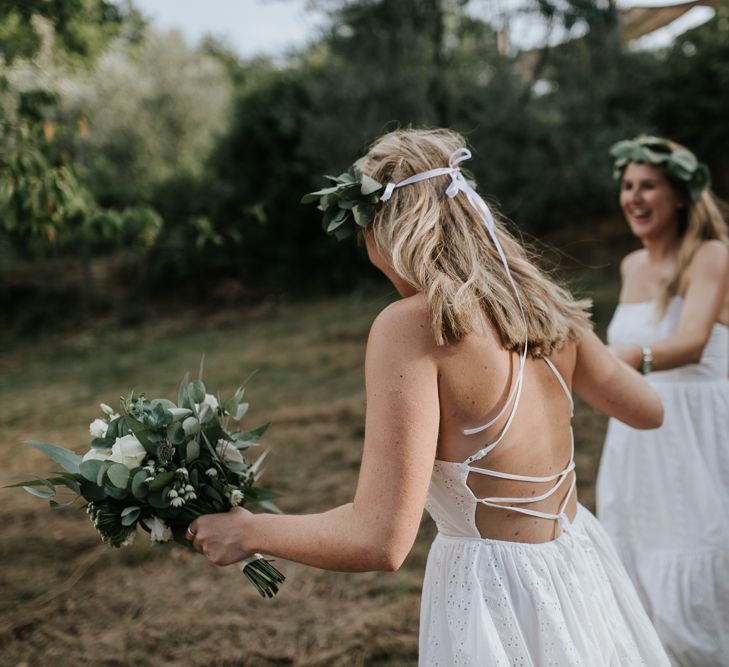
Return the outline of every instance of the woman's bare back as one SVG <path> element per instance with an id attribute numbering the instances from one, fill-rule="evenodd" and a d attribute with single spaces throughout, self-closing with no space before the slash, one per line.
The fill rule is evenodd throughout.
<path id="1" fill-rule="evenodd" d="M 465 435 L 464 430 L 487 423 L 499 414 L 515 388 L 520 365 L 520 354 L 505 351 L 493 329 L 480 334 L 473 334 L 439 352 L 438 367 L 438 387 L 440 406 L 440 424 L 437 459 L 460 463 L 500 436 L 511 414 L 515 398 L 492 426 L 477 434 Z M 512 422 L 500 443 L 481 459 L 473 462 L 472 466 L 512 474 L 535 477 L 555 475 L 568 467 L 572 460 L 571 403 L 555 373 L 544 359 L 526 357 L 522 389 Z M 560 481 L 559 487 L 545 500 L 518 506 L 557 515 L 571 488 L 574 474 L 571 470 L 564 477 L 544 482 L 503 479 L 475 472 L 469 473 L 468 484 L 476 498 L 495 497 L 533 498 L 547 493 Z M 545 542 L 558 537 L 560 530 L 557 521 L 523 514 L 517 511 L 478 504 L 475 524 L 483 537 L 502 540 L 532 543 Z M 569 388 L 577 357 L 575 343 L 568 342 L 551 360 Z M 576 506 L 576 493 L 571 493 L 565 512 L 572 519 Z"/>

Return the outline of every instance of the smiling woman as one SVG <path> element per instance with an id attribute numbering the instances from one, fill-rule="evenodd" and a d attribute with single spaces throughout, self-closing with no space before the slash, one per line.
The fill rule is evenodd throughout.
<path id="1" fill-rule="evenodd" d="M 729 585 L 725 575 L 729 565 L 729 450 L 725 444 L 729 426 L 729 293 L 729 234 L 709 185 L 709 172 L 688 150 L 668 140 L 644 137 L 616 144 L 611 154 L 616 158 L 616 176 L 621 179 L 620 204 L 631 231 L 644 247 L 624 258 L 621 268 L 623 284 L 620 303 L 608 330 L 608 338 L 619 358 L 642 371 L 661 397 L 666 411 L 663 427 L 652 431 L 639 431 L 611 419 L 597 485 L 597 513 L 614 541 L 675 666 L 726 665 L 729 652 Z"/>

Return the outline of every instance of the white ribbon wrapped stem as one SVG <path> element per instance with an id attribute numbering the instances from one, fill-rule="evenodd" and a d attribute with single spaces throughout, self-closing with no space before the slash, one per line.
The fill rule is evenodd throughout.
<path id="1" fill-rule="evenodd" d="M 243 560 L 238 563 L 241 573 L 245 568 L 246 566 L 258 560 L 265 560 L 265 558 L 262 554 L 258 553 L 254 553 L 253 555 Z"/>

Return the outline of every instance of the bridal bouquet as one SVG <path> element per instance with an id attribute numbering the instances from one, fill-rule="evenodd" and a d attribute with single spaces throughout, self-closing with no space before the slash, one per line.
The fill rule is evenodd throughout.
<path id="1" fill-rule="evenodd" d="M 27 443 L 44 453 L 64 470 L 49 476 L 13 484 L 38 497 L 49 499 L 52 509 L 64 506 L 55 499 L 57 486 L 67 487 L 78 497 L 86 501 L 86 510 L 103 541 L 114 548 L 130 544 L 139 526 L 148 533 L 153 544 L 172 540 L 192 550 L 184 531 L 200 515 L 229 511 L 232 507 L 256 504 L 270 510 L 277 511 L 271 500 L 279 494 L 255 486 L 266 451 L 250 464 L 242 453 L 259 442 L 269 423 L 250 431 L 239 430 L 238 423 L 249 408 L 242 400 L 246 385 L 241 386 L 229 399 L 221 401 L 207 391 L 201 379 L 190 382 L 187 375 L 180 385 L 177 404 L 163 398 L 148 399 L 145 395 L 133 392 L 121 401 L 121 415 L 105 404 L 101 404 L 102 417 L 90 423 L 91 444 L 83 457 L 56 445 L 31 441 Z M 284 577 L 269 561 L 257 554 L 241 564 L 243 572 L 263 596 L 273 597 Z"/>

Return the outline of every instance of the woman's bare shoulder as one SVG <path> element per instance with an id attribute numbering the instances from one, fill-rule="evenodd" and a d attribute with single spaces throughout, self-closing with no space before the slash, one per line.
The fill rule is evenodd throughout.
<path id="1" fill-rule="evenodd" d="M 434 338 L 431 327 L 431 320 L 427 302 L 422 294 L 417 294 L 394 302 L 381 311 L 374 321 L 370 331 L 370 339 L 377 338 L 384 338 L 395 344 L 410 344 L 417 342 L 423 345 L 435 345 Z"/>
<path id="2" fill-rule="evenodd" d="M 694 271 L 698 270 L 719 271 L 723 271 L 729 263 L 729 247 L 723 242 L 719 240 L 714 239 L 703 241 L 697 249 L 691 262 L 689 270 Z"/>
<path id="3" fill-rule="evenodd" d="M 622 259 L 620 266 L 621 277 L 623 281 L 643 262 L 646 255 L 646 250 L 642 248 L 631 252 Z"/>

